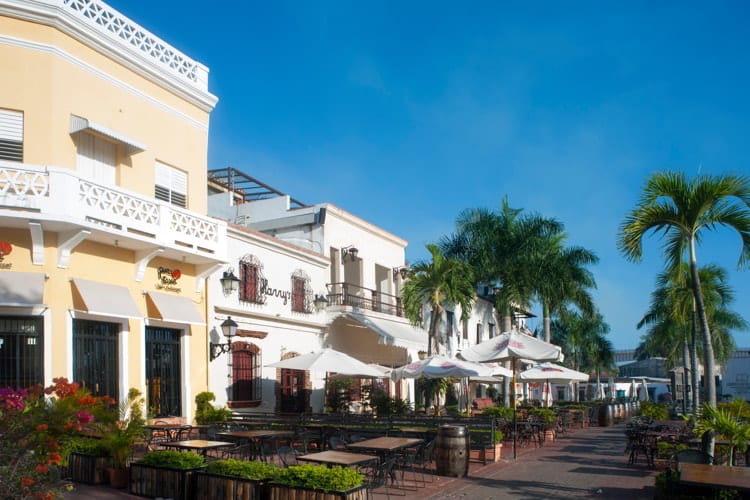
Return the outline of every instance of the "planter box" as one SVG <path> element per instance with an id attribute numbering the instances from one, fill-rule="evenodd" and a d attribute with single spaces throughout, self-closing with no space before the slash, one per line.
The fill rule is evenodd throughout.
<path id="1" fill-rule="evenodd" d="M 470 450 L 470 460 L 479 461 L 485 464 L 492 462 L 499 462 L 501 459 L 502 444 L 497 444 L 493 445 L 489 445 L 483 448 L 473 449 Z"/>
<path id="2" fill-rule="evenodd" d="M 108 467 L 112 467 L 113 462 L 111 457 L 106 457 L 72 453 L 68 458 L 68 463 L 65 474 L 74 482 L 89 484 L 103 484 L 108 482 L 104 470 Z"/>
<path id="3" fill-rule="evenodd" d="M 295 487 L 269 483 L 268 486 L 269 500 L 366 500 L 367 496 L 367 490 L 365 486 L 361 486 L 344 492 L 326 492 L 318 490 Z"/>
<path id="4" fill-rule="evenodd" d="M 555 438 L 556 438 L 556 434 L 554 429 L 549 429 L 545 430 L 545 442 L 554 442 Z"/>
<path id="5" fill-rule="evenodd" d="M 177 500 L 188 500 L 193 498 L 194 494 L 193 490 L 192 477 L 195 472 L 200 471 L 200 469 L 181 470 L 155 467 L 134 463 L 130 467 L 130 477 L 129 490 L 131 494 L 154 498 L 159 497 Z"/>
<path id="6" fill-rule="evenodd" d="M 210 500 L 214 499 L 231 500 L 264 500 L 267 496 L 267 481 L 256 480 L 211 474 L 204 472 L 196 472 L 194 475 L 194 483 L 193 498 L 197 500 Z"/>

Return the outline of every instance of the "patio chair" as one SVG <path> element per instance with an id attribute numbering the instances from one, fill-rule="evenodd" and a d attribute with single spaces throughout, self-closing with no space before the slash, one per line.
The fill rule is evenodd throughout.
<path id="1" fill-rule="evenodd" d="M 278 454 L 278 442 L 274 439 L 260 439 L 256 446 L 256 456 L 258 460 L 268 463 L 273 463 L 275 458 Z"/>
<path id="2" fill-rule="evenodd" d="M 390 457 L 382 462 L 376 467 L 372 469 L 370 474 L 365 479 L 365 485 L 367 493 L 367 498 L 374 498 L 374 490 L 383 487 L 385 488 L 385 494 L 388 500 L 390 497 L 388 481 L 393 475 L 396 462 L 396 457 Z"/>
<path id="3" fill-rule="evenodd" d="M 328 441 L 329 449 L 334 450 L 346 450 L 347 446 L 346 441 L 341 438 L 337 436 L 330 436 Z"/>

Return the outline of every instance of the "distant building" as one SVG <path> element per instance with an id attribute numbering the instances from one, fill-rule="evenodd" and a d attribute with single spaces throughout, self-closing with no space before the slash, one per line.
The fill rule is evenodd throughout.
<path id="1" fill-rule="evenodd" d="M 723 399 L 731 399 L 742 398 L 750 402 L 750 348 L 738 348 L 732 357 L 727 362 L 720 391 L 716 391 L 721 395 Z"/>

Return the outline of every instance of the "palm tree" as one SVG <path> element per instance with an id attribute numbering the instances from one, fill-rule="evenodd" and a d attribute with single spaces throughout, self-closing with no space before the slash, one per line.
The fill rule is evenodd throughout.
<path id="1" fill-rule="evenodd" d="M 430 244 L 425 246 L 432 256 L 431 261 L 420 261 L 412 265 L 402 291 L 402 299 L 406 316 L 414 325 L 418 325 L 421 320 L 422 307 L 426 305 L 431 308 L 431 313 L 428 334 L 428 356 L 439 353 L 439 343 L 437 339 L 438 324 L 446 303 L 456 304 L 461 307 L 461 320 L 468 319 L 471 308 L 476 295 L 472 268 L 467 263 L 444 256 L 436 245 Z"/>
<path id="2" fill-rule="evenodd" d="M 509 331 L 512 326 L 512 312 L 514 307 L 526 307 L 533 296 L 532 262 L 530 256 L 534 247 L 549 236 L 562 231 L 562 224 L 554 219 L 544 218 L 535 214 L 522 214 L 523 210 L 510 208 L 506 195 L 498 212 L 482 208 L 465 210 L 460 213 L 456 222 L 457 232 L 441 239 L 440 244 L 445 254 L 469 263 L 475 271 L 476 285 L 481 283 L 495 286 L 496 296 L 496 307 L 500 316 L 501 331 Z"/>
<path id="3" fill-rule="evenodd" d="M 652 293 L 651 304 L 647 312 L 637 325 L 639 329 L 648 324 L 649 328 L 637 350 L 637 355 L 640 359 L 657 356 L 666 358 L 673 366 L 677 365 L 682 346 L 685 369 L 692 371 L 692 411 L 697 412 L 700 405 L 698 391 L 698 350 L 695 333 L 697 329 L 696 311 L 689 266 L 682 262 L 677 268 L 660 273 L 657 278 L 657 287 Z M 735 348 L 730 329 L 744 329 L 748 326 L 742 317 L 727 308 L 733 299 L 733 292 L 729 285 L 726 271 L 718 265 L 701 266 L 698 272 L 710 327 L 712 332 L 715 360 L 723 365 L 730 357 Z"/>
<path id="4" fill-rule="evenodd" d="M 716 405 L 715 365 L 713 344 L 697 264 L 696 246 L 703 234 L 720 226 L 733 229 L 740 234 L 742 245 L 738 266 L 743 268 L 750 257 L 750 182 L 746 177 L 730 175 L 701 175 L 689 180 L 683 172 L 655 172 L 647 181 L 636 208 L 626 216 L 618 235 L 618 248 L 631 261 L 640 261 L 642 257 L 642 238 L 649 233 L 662 233 L 666 239 L 665 246 L 666 260 L 669 268 L 677 267 L 687 253 L 691 277 L 692 290 L 701 331 L 703 335 L 705 394 L 705 401 L 712 406 Z M 713 437 L 708 437 L 706 451 L 713 451 Z"/>
<path id="5" fill-rule="evenodd" d="M 565 237 L 564 233 L 560 232 L 540 241 L 531 257 L 532 262 L 529 268 L 532 272 L 531 280 L 535 296 L 541 304 L 543 313 L 543 332 L 545 341 L 550 343 L 551 333 L 551 314 L 561 311 L 569 304 L 573 304 L 584 313 L 593 314 L 594 306 L 589 290 L 596 287 L 596 283 L 592 273 L 584 266 L 597 263 L 598 259 L 594 253 L 582 247 L 563 247 Z"/>

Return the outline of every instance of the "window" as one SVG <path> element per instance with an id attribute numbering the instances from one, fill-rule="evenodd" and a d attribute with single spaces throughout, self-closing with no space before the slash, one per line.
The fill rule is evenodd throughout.
<path id="1" fill-rule="evenodd" d="M 81 177 L 97 184 L 112 185 L 116 185 L 116 156 L 117 148 L 116 144 L 89 133 L 79 133 L 76 138 L 77 152 L 77 169 Z"/>
<path id="2" fill-rule="evenodd" d="M 23 113 L 15 111 L 0 109 L 0 160 L 23 162 Z"/>
<path id="3" fill-rule="evenodd" d="M 464 340 L 468 340 L 469 336 L 468 329 L 469 331 L 468 319 L 464 319 L 462 323 L 462 336 Z"/>
<path id="4" fill-rule="evenodd" d="M 489 323 L 489 339 L 494 338 L 495 334 L 495 324 L 493 323 Z"/>
<path id="5" fill-rule="evenodd" d="M 266 281 L 262 273 L 262 265 L 256 257 L 251 255 L 244 256 L 239 264 L 240 272 L 240 283 L 239 298 L 241 301 L 261 304 L 265 303 L 264 289 Z"/>
<path id="6" fill-rule="evenodd" d="M 292 292 L 292 302 L 291 307 L 293 312 L 310 313 L 312 312 L 312 290 L 310 286 L 310 278 L 304 271 L 298 270 L 292 276 L 291 284 Z"/>
<path id="7" fill-rule="evenodd" d="M 0 317 L 0 387 L 21 388 L 26 388 L 43 383 L 43 348 L 42 344 L 43 323 L 40 317 Z"/>
<path id="8" fill-rule="evenodd" d="M 448 337 L 452 336 L 454 329 L 454 312 L 452 311 L 446 311 L 446 321 L 447 337 Z"/>
<path id="9" fill-rule="evenodd" d="M 119 328 L 119 324 L 77 319 L 73 319 L 73 379 L 84 387 L 90 390 L 93 396 L 100 396 L 107 395 L 118 400 L 118 357 L 117 339 Z"/>
<path id="10" fill-rule="evenodd" d="M 180 330 L 154 327 L 146 327 L 146 377 L 148 408 L 154 417 L 182 416 L 181 397 L 181 389 Z"/>
<path id="11" fill-rule="evenodd" d="M 478 344 L 482 342 L 482 337 L 483 333 L 482 328 L 482 324 L 478 322 L 476 329 L 476 343 Z"/>
<path id="12" fill-rule="evenodd" d="M 240 407 L 249 403 L 258 403 L 262 400 L 261 385 L 261 370 L 262 364 L 260 348 L 254 344 L 238 341 L 232 343 L 232 365 L 231 370 L 232 382 L 230 395 L 233 407 Z"/>
<path id="13" fill-rule="evenodd" d="M 187 173 L 157 161 L 155 167 L 155 198 L 183 208 L 187 208 Z"/>

